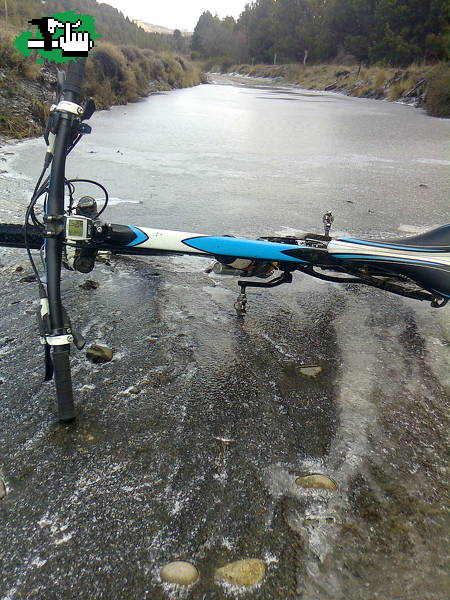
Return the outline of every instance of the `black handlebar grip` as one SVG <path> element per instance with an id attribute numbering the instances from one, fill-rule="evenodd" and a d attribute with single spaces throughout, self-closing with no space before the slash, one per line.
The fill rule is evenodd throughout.
<path id="1" fill-rule="evenodd" d="M 70 101 L 78 103 L 80 99 L 84 78 L 86 58 L 82 58 L 77 60 L 69 62 L 66 78 L 63 87 L 63 91 L 64 99 Z"/>
<path id="2" fill-rule="evenodd" d="M 24 225 L 12 224 L 6 224 L 0 223 L 0 247 L 25 248 L 25 229 Z M 42 247 L 44 240 L 42 229 L 31 225 L 27 227 L 27 235 L 28 247 L 31 249 L 38 249 Z"/>
<path id="3" fill-rule="evenodd" d="M 75 418 L 75 414 L 70 366 L 69 351 L 65 349 L 61 346 L 54 349 L 53 354 L 54 376 L 55 381 L 59 420 L 64 421 L 70 421 Z"/>

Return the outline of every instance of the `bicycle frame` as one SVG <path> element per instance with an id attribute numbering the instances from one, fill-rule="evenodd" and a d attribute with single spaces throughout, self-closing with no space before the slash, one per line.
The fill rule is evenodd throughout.
<path id="1" fill-rule="evenodd" d="M 39 180 L 28 210 L 25 225 L 0 225 L 0 246 L 27 248 L 31 259 L 31 250 L 44 247 L 46 268 L 46 286 L 42 283 L 33 262 L 33 268 L 38 279 L 41 304 L 39 313 L 41 339 L 46 351 L 46 380 L 54 375 L 60 421 L 71 421 L 75 416 L 69 358 L 71 343 L 83 348 L 84 340 L 76 336 L 61 301 L 60 278 L 62 264 L 84 273 L 91 272 L 99 251 L 142 256 L 187 254 L 212 258 L 218 262 L 209 269 L 218 274 L 239 275 L 240 292 L 235 307 L 239 316 L 245 315 L 247 302 L 246 291 L 248 287 L 271 288 L 292 281 L 292 272 L 298 270 L 317 278 L 336 283 L 360 283 L 411 298 L 430 301 L 433 307 L 443 307 L 450 297 L 450 224 L 404 240 L 361 240 L 353 238 L 332 239 L 329 235 L 307 234 L 301 237 L 270 237 L 257 240 L 154 229 L 139 226 L 101 223 L 98 217 L 105 207 L 95 215 L 80 203 L 74 215 L 72 204 L 67 211 L 64 204 L 66 155 L 82 135 L 90 130 L 80 122 L 93 114 L 92 104 L 83 108 L 79 105 L 84 67 L 83 60 L 70 63 L 67 78 L 62 88 L 62 99 L 51 113 L 45 137 L 48 145 L 45 167 L 51 166 L 43 227 L 36 223 L 33 212 L 34 204 L 46 185 L 39 187 L 44 171 Z M 36 225 L 27 225 L 30 214 Z M 269 279 L 277 270 L 281 273 Z M 268 281 L 254 281 L 254 277 Z"/>

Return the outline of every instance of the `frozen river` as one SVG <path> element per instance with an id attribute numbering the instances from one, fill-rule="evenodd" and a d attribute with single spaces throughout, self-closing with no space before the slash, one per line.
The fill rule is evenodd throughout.
<path id="1" fill-rule="evenodd" d="M 89 342 L 105 343 L 114 349 L 114 361 L 94 368 L 81 351 L 72 355 L 79 417 L 75 425 L 56 424 L 52 386 L 42 383 L 42 357 L 32 313 L 37 297 L 35 285 L 21 280 L 29 271 L 24 252 L 0 249 L 0 418 L 0 474 L 9 493 L 0 502 L 0 599 L 133 600 L 254 598 L 260 600 L 385 600 L 443 600 L 446 589 L 445 551 L 446 411 L 448 400 L 448 309 L 434 310 L 425 304 L 354 286 L 339 286 L 297 276 L 293 284 L 268 292 L 249 292 L 248 316 L 238 321 L 232 307 L 238 292 L 235 280 L 204 274 L 205 263 L 199 258 L 122 259 L 98 266 L 89 277 L 100 284 L 96 290 L 79 289 L 85 276 L 66 274 L 63 284 L 65 306 Z M 80 143 L 68 162 L 68 176 L 94 178 L 107 187 L 113 199 L 107 217 L 109 221 L 188 231 L 253 236 L 321 231 L 321 214 L 330 209 L 335 215 L 334 235 L 404 236 L 448 222 L 448 121 L 431 118 L 412 107 L 216 76 L 214 84 L 153 96 L 142 102 L 96 114 L 91 121 L 94 132 Z M 18 222 L 41 165 L 42 141 L 32 140 L 0 149 L 0 221 Z M 247 588 L 214 582 L 214 569 L 247 557 L 263 560 L 267 573 L 259 586 Z M 181 589 L 160 582 L 159 568 L 176 559 L 194 562 L 202 575 L 196 585 Z M 304 473 L 322 473 L 336 481 L 337 491 L 302 489 L 295 482 Z M 307 376 L 305 366 L 317 366 L 315 378 Z"/>

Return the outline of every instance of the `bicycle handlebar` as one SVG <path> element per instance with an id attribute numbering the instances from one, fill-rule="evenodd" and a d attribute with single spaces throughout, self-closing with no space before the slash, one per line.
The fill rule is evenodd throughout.
<path id="1" fill-rule="evenodd" d="M 46 361 L 53 361 L 53 367 L 59 416 L 60 420 L 69 421 L 75 417 L 69 357 L 72 334 L 70 322 L 62 304 L 60 284 L 62 261 L 65 240 L 64 221 L 65 174 L 66 156 L 71 145 L 79 134 L 80 120 L 83 110 L 79 105 L 85 68 L 85 60 L 70 61 L 62 90 L 63 98 L 52 115 L 49 128 L 55 136 L 51 148 L 51 173 L 48 186 L 48 198 L 45 206 L 44 225 L 47 299 L 41 284 L 41 300 L 47 303 L 49 316 L 47 330 L 44 336 L 44 343 L 52 348 L 53 352 L 46 352 Z"/>

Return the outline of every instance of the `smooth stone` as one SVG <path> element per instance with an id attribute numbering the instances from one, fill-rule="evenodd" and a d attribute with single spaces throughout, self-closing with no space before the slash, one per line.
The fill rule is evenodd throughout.
<path id="1" fill-rule="evenodd" d="M 230 563 L 216 570 L 214 577 L 217 580 L 227 581 L 234 584 L 242 586 L 251 586 L 259 583 L 265 578 L 265 566 L 264 562 L 258 559 L 245 559 Z"/>
<path id="2" fill-rule="evenodd" d="M 86 354 L 87 358 L 94 363 L 105 363 L 111 361 L 113 356 L 113 352 L 110 348 L 101 345 L 93 344 L 87 349 Z"/>
<path id="3" fill-rule="evenodd" d="M 20 278 L 19 282 L 29 283 L 31 282 L 35 282 L 36 280 L 36 276 L 33 274 L 29 274 L 31 275 L 27 275 L 21 278 Z"/>
<path id="4" fill-rule="evenodd" d="M 309 377 L 313 378 L 318 376 L 322 371 L 322 367 L 320 366 L 307 366 L 303 367 L 300 367 L 300 373 L 308 377 Z"/>
<path id="5" fill-rule="evenodd" d="M 302 476 L 298 477 L 295 482 L 299 486 L 305 488 L 319 489 L 323 489 L 333 491 L 337 491 L 337 484 L 330 478 L 326 476 L 319 474 L 309 474 Z"/>
<path id="6" fill-rule="evenodd" d="M 189 562 L 181 561 L 174 561 L 161 568 L 160 573 L 161 580 L 167 583 L 174 583 L 182 585 L 190 585 L 196 582 L 199 577 L 199 573 L 196 567 Z"/>
<path id="7" fill-rule="evenodd" d="M 100 284 L 96 281 L 88 279 L 84 282 L 85 283 L 79 285 L 80 288 L 86 290 L 91 290 L 96 289 L 98 288 Z"/>
<path id="8" fill-rule="evenodd" d="M 3 499 L 6 495 L 6 487 L 3 481 L 0 478 L 0 499 Z"/>

